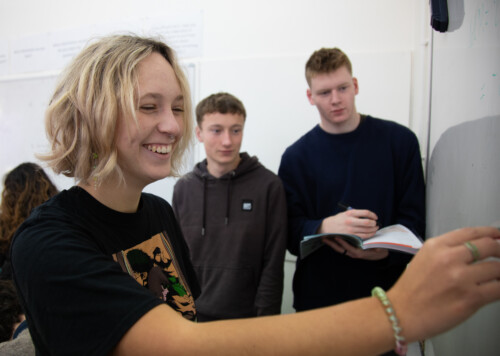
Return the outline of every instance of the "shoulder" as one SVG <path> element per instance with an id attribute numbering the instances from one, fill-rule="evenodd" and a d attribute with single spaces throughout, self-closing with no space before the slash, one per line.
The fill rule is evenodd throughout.
<path id="1" fill-rule="evenodd" d="M 292 150 L 298 147 L 300 147 L 308 143 L 316 138 L 321 130 L 318 125 L 317 125 L 304 134 L 288 147 L 287 150 L 291 149 Z"/>
<path id="2" fill-rule="evenodd" d="M 236 171 L 235 179 L 239 179 L 250 180 L 258 183 L 264 185 L 273 183 L 277 183 L 281 182 L 278 176 L 272 171 L 263 165 L 259 160 L 257 156 L 250 156 L 245 152 L 241 154 L 242 160 L 239 167 Z"/>
<path id="3" fill-rule="evenodd" d="M 143 209 L 144 213 L 148 214 L 151 212 L 159 213 L 161 217 L 163 213 L 169 214 L 172 210 L 171 204 L 165 199 L 154 194 L 142 192 L 141 196 L 141 200 L 143 205 Z"/>
<path id="4" fill-rule="evenodd" d="M 401 146 L 411 146 L 418 145 L 418 139 L 414 132 L 409 128 L 399 123 L 389 120 L 381 119 L 367 116 L 366 120 L 366 132 L 370 135 L 369 137 L 376 140 L 383 138 L 389 141 L 394 145 Z"/>
<path id="5" fill-rule="evenodd" d="M 192 201 L 188 197 L 192 195 L 198 195 L 202 189 L 203 183 L 200 177 L 196 175 L 193 171 L 192 171 L 184 175 L 179 178 L 174 185 L 172 199 L 172 203 L 176 209 L 181 205 L 187 204 Z"/>
<path id="6" fill-rule="evenodd" d="M 52 236 L 64 233 L 68 231 L 74 230 L 74 223 L 76 214 L 72 205 L 72 192 L 63 191 L 45 203 L 35 208 L 31 214 L 20 226 L 13 238 L 13 248 L 17 245 L 26 243 L 31 245 L 33 241 L 38 241 L 42 244 L 50 242 Z M 47 235 L 46 238 L 40 238 L 38 237 Z"/>
<path id="7" fill-rule="evenodd" d="M 265 187 L 270 187 L 268 186 L 280 188 L 282 186 L 282 182 L 278 175 L 269 169 L 262 165 L 256 169 L 253 173 L 253 180 L 264 188 Z"/>
<path id="8" fill-rule="evenodd" d="M 308 156 L 311 152 L 315 152 L 315 146 L 321 138 L 322 129 L 317 125 L 307 132 L 298 139 L 296 141 L 286 148 L 282 156 L 281 164 L 297 159 L 299 157 L 304 157 Z"/>
<path id="9" fill-rule="evenodd" d="M 401 124 L 394 121 L 377 118 L 372 117 L 367 115 L 366 119 L 369 126 L 377 130 L 384 131 L 388 132 L 392 134 L 402 134 L 408 136 L 416 137 L 412 130 L 405 126 Z"/>
<path id="10" fill-rule="evenodd" d="M 196 183 L 201 181 L 201 177 L 198 175 L 193 171 L 191 171 L 178 178 L 178 179 L 174 185 L 174 192 L 184 189 L 185 189 Z"/>

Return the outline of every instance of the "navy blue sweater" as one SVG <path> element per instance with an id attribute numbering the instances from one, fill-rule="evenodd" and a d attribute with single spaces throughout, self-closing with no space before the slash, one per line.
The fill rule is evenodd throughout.
<path id="1" fill-rule="evenodd" d="M 283 155 L 278 173 L 284 184 L 287 197 L 289 225 L 288 250 L 298 256 L 300 242 L 305 235 L 316 233 L 323 219 L 343 211 L 338 206 L 339 201 L 358 209 L 368 209 L 377 214 L 381 227 L 401 223 L 423 238 L 425 230 L 425 188 L 421 158 L 418 140 L 412 131 L 397 123 L 365 116 L 355 131 L 343 134 L 328 134 L 317 125 L 288 148 Z M 294 295 L 294 307 L 298 310 L 305 310 L 338 303 L 370 295 L 371 288 L 377 285 L 387 289 L 395 282 L 412 256 L 391 251 L 389 257 L 379 261 L 356 260 L 339 254 L 325 246 L 303 260 L 298 259 L 293 283 Z"/>

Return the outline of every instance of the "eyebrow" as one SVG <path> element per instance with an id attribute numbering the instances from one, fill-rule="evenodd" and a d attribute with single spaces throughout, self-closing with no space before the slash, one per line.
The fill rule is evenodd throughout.
<path id="1" fill-rule="evenodd" d="M 173 102 L 184 101 L 184 97 L 183 94 L 181 94 L 177 96 L 173 101 Z"/>
<path id="2" fill-rule="evenodd" d="M 147 93 L 138 98 L 141 100 L 149 98 L 157 99 L 159 98 L 163 98 L 164 96 L 163 94 L 157 93 Z M 175 98 L 174 98 L 173 102 L 183 101 L 184 100 L 184 96 L 181 94 L 180 94 Z"/>
<path id="3" fill-rule="evenodd" d="M 330 90 L 345 86 L 349 86 L 350 84 L 350 82 L 348 81 L 341 83 L 337 85 L 331 86 L 327 86 L 320 88 L 316 89 L 315 92 L 332 91 Z"/>

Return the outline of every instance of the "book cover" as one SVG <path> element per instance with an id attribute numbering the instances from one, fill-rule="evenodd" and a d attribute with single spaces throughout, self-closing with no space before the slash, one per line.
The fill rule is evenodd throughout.
<path id="1" fill-rule="evenodd" d="M 337 233 L 325 233 L 305 236 L 300 245 L 300 257 L 303 259 L 324 245 L 321 238 L 325 236 L 332 237 L 338 237 L 343 239 L 347 242 L 356 247 L 364 249 L 375 248 L 384 248 L 394 250 L 411 254 L 415 254 L 421 248 L 423 241 L 407 228 L 400 224 L 395 224 L 378 230 L 376 234 L 370 238 L 364 240 L 357 235 Z"/>

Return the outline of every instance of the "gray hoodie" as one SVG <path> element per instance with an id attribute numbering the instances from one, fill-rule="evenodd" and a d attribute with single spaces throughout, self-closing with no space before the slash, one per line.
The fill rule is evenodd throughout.
<path id="1" fill-rule="evenodd" d="M 184 236 L 189 246 L 192 260 L 202 291 L 195 303 L 200 321 L 246 317 L 262 315 L 280 314 L 283 288 L 283 273 L 287 234 L 287 222 L 285 194 L 280 179 L 261 164 L 255 156 L 251 157 L 246 153 L 240 153 L 241 161 L 236 169 L 219 178 L 215 178 L 208 173 L 206 160 L 197 164 L 194 169 L 175 184 L 172 204 Z"/>

